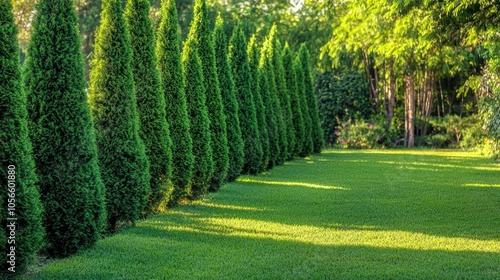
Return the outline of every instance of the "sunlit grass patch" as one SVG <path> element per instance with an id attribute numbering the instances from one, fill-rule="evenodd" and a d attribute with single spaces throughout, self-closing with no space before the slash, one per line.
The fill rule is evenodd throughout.
<path id="1" fill-rule="evenodd" d="M 29 279 L 457 279 L 500 279 L 500 205 L 499 164 L 471 153 L 426 150 L 410 151 L 401 150 L 343 151 L 327 150 L 324 154 L 305 159 L 298 159 L 258 176 L 243 176 L 236 182 L 226 185 L 218 193 L 139 222 L 136 228 L 129 228 L 118 234 L 100 241 L 94 248 L 67 259 L 54 261 L 29 277 Z"/>

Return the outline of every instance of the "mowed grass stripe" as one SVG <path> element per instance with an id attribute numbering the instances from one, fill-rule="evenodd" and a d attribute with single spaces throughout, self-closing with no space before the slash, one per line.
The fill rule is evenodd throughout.
<path id="1" fill-rule="evenodd" d="M 164 214 L 139 222 L 137 226 L 100 241 L 94 248 L 67 259 L 54 261 L 33 271 L 27 279 L 336 279 L 451 279 L 455 278 L 476 279 L 500 279 L 500 164 L 470 153 L 452 151 L 420 150 L 405 151 L 399 150 L 347 151 L 329 150 L 308 159 L 297 159 L 260 176 L 245 176 L 223 187 L 219 192 L 186 206 L 177 207 Z"/>

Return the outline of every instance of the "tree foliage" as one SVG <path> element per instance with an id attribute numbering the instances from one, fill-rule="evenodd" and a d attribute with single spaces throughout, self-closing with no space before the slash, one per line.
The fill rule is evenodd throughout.
<path id="1" fill-rule="evenodd" d="M 193 175 L 190 182 L 193 197 L 198 197 L 207 193 L 214 170 L 214 163 L 212 157 L 210 122 L 207 111 L 204 81 L 201 62 L 196 49 L 192 40 L 188 40 L 184 46 L 182 57 L 183 68 L 186 76 L 186 96 L 189 120 L 190 120 L 190 132 L 193 143 L 193 154 L 194 158 Z"/>
<path id="2" fill-rule="evenodd" d="M 96 129 L 100 169 L 106 190 L 106 202 L 109 229 L 114 230 L 123 223 L 134 223 L 146 206 L 150 192 L 150 184 L 149 162 L 145 152 L 144 144 L 139 135 L 139 121 L 136 96 L 134 90 L 134 82 L 131 64 L 132 56 L 130 37 L 122 12 L 121 0 L 105 0 L 102 7 L 101 22 L 97 35 L 94 56 L 91 66 L 89 93 L 89 99 L 93 115 L 94 125 Z"/>
<path id="3" fill-rule="evenodd" d="M 169 201 L 172 188 L 170 180 L 172 173 L 171 167 L 172 161 L 171 142 L 168 124 L 166 120 L 166 106 L 164 93 L 161 85 L 160 74 L 157 68 L 157 59 L 155 53 L 155 42 L 153 26 L 148 16 L 150 2 L 142 0 L 128 0 L 124 14 L 131 38 L 132 54 L 132 67 L 139 120 L 140 125 L 139 134 L 144 143 L 146 154 L 150 163 L 150 181 L 151 193 L 147 207 L 145 212 L 157 212 L 165 209 Z"/>
<path id="4" fill-rule="evenodd" d="M 9 274 L 15 273 L 20 274 L 24 272 L 29 264 L 33 262 L 35 252 L 41 248 L 44 232 L 42 225 L 42 206 L 38 187 L 36 183 L 35 163 L 32 157 L 32 148 L 28 133 L 28 118 L 26 106 L 26 97 L 22 88 L 21 73 L 19 65 L 19 52 L 17 40 L 17 29 L 13 18 L 11 2 L 2 0 L 0 6 L 0 54 L 0 141 L 2 145 L 0 152 L 0 185 L 3 186 L 0 192 L 0 216 L 2 227 L 0 231 L 2 273 Z M 10 269 L 11 265 L 11 246 L 15 247 L 15 267 Z M 15 239 L 10 238 L 12 230 L 15 234 Z M 9 207 L 9 203 L 14 203 L 15 207 Z M 9 218 L 17 218 L 17 220 L 6 220 Z M 14 222 L 15 228 L 9 225 Z"/>
<path id="5" fill-rule="evenodd" d="M 291 120 L 292 124 L 294 128 L 294 145 L 290 147 L 292 155 L 298 155 L 301 153 L 304 139 L 306 135 L 305 134 L 305 128 L 302 110 L 300 104 L 298 84 L 296 72 L 293 66 L 293 56 L 288 44 L 286 42 L 283 52 L 283 65 L 288 66 L 284 68 L 285 72 L 285 80 L 288 87 L 288 93 L 290 102 Z"/>
<path id="6" fill-rule="evenodd" d="M 162 0 L 161 13 L 162 13 L 161 22 L 157 31 L 156 54 L 158 58 L 158 66 L 160 71 L 163 90 L 165 95 L 166 111 L 166 118 L 169 125 L 170 135 L 172 142 L 172 181 L 174 188 L 172 203 L 176 203 L 181 198 L 190 196 L 191 192 L 189 182 L 192 176 L 193 164 L 192 141 L 190 133 L 190 128 L 185 91 L 185 79 L 182 66 L 179 44 L 178 26 L 177 11 L 175 5 L 175 0 Z"/>
<path id="7" fill-rule="evenodd" d="M 256 110 L 256 114 L 259 132 L 260 141 L 263 153 L 260 172 L 264 171 L 268 169 L 270 158 L 270 152 L 268 130 L 268 125 L 266 119 L 265 109 L 261 94 L 267 94 L 267 92 L 263 92 L 264 87 L 261 75 L 262 74 L 259 68 L 259 63 L 260 59 L 259 50 L 256 40 L 256 36 L 255 35 L 251 37 L 248 46 L 248 55 L 251 81 L 251 85 L 254 103 Z"/>
<path id="8" fill-rule="evenodd" d="M 44 225 L 47 233 L 45 246 L 50 256 L 66 256 L 91 246 L 98 240 L 105 224 L 104 194 L 105 192 L 98 168 L 96 142 L 89 109 L 86 98 L 82 56 L 75 12 L 71 1 L 39 1 L 33 27 L 24 74 L 28 100 L 29 128 L 34 154 L 42 202 L 44 206 Z"/>
<path id="9" fill-rule="evenodd" d="M 196 0 L 194 8 L 194 17 L 187 40 L 191 42 L 196 49 L 201 60 L 205 91 L 207 112 L 210 122 L 210 128 L 212 156 L 214 167 L 209 189 L 212 191 L 217 191 L 224 182 L 226 178 L 229 166 L 227 135 L 226 121 L 222 105 L 221 96 L 215 61 L 215 54 L 211 31 L 209 25 L 208 11 L 206 3 L 206 0 Z"/>
<path id="10" fill-rule="evenodd" d="M 251 81 L 250 70 L 248 61 L 247 48 L 245 37 L 241 29 L 238 25 L 233 31 L 229 46 L 229 57 L 236 90 L 239 107 L 239 116 L 244 144 L 245 161 L 242 173 L 247 174 L 255 174 L 259 172 L 262 158 L 262 147 L 260 142 L 256 111 L 251 88 Z"/>
<path id="11" fill-rule="evenodd" d="M 235 86 L 228 59 L 228 52 L 227 39 L 224 30 L 224 22 L 220 16 L 216 19 L 216 24 L 213 35 L 217 73 L 220 83 L 219 82 L 225 117 L 227 130 L 229 166 L 228 172 L 226 180 L 230 182 L 235 180 L 240 175 L 244 162 L 244 146 L 238 113 L 239 107 L 236 98 Z"/>
<path id="12" fill-rule="evenodd" d="M 303 157 L 307 156 L 313 153 L 314 147 L 312 136 L 312 123 L 310 111 L 307 101 L 306 93 L 305 89 L 303 65 L 300 56 L 296 56 L 293 63 L 293 67 L 297 76 L 297 83 L 299 103 L 303 117 L 304 125 L 304 137 L 302 140 L 302 145 L 301 152 L 298 154 Z"/>

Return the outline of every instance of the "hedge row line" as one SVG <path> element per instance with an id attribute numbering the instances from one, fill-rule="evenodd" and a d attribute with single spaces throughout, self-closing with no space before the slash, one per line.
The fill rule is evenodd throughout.
<path id="1" fill-rule="evenodd" d="M 222 18 L 217 18 L 214 31 L 210 30 L 206 0 L 196 0 L 190 31 L 181 51 L 179 47 L 177 13 L 174 0 L 162 0 L 161 22 L 156 33 L 149 18 L 149 0 L 127 0 L 124 12 L 120 0 L 103 0 L 101 22 L 97 33 L 87 93 L 79 34 L 72 0 L 40 0 L 37 7 L 26 63 L 21 74 L 15 27 L 10 0 L 0 0 L 0 110 L 1 210 L 0 241 L 4 249 L 0 257 L 3 272 L 10 267 L 8 254 L 15 249 L 15 272 L 22 272 L 33 258 L 35 251 L 42 249 L 49 256 L 64 257 L 93 245 L 105 231 L 112 232 L 152 213 L 160 212 L 186 198 L 191 199 L 219 189 L 224 183 L 233 181 L 241 174 L 257 174 L 299 156 L 320 152 L 323 145 L 307 47 L 303 44 L 295 58 L 287 44 L 282 48 L 275 25 L 260 46 L 254 35 L 248 43 L 241 28 L 235 26 L 228 46 Z M 16 217 L 15 245 L 10 238 L 9 217 Z M 15 197 L 15 207 L 8 203 Z"/>

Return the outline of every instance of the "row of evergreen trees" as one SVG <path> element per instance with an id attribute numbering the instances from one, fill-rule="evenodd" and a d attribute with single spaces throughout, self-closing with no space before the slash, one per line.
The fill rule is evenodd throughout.
<path id="1" fill-rule="evenodd" d="M 219 189 L 223 183 L 233 181 L 241 174 L 258 174 L 295 157 L 320 152 L 323 145 L 307 47 L 303 44 L 295 58 L 287 44 L 282 48 L 274 26 L 260 48 L 254 36 L 248 43 L 240 26 L 234 29 L 228 45 L 222 18 L 218 17 L 213 32 L 210 28 L 206 0 L 196 0 L 194 10 L 195 16 L 181 54 L 179 46 L 177 12 L 174 0 L 162 0 L 161 19 L 156 35 L 149 17 L 149 0 L 127 0 L 124 12 L 120 0 L 104 0 L 91 66 L 90 81 L 87 94 L 76 18 L 72 0 L 39 0 L 23 75 L 20 69 L 16 32 L 10 0 L 0 0 L 0 94 L 1 186 L 7 186 L 9 165 L 17 167 L 16 206 L 17 216 L 16 271 L 22 271 L 41 247 L 50 256 L 64 257 L 94 244 L 104 230 L 112 232 L 123 225 L 134 224 L 139 217 L 160 211 L 184 198 L 194 198 Z M 3 247 L 2 268 L 7 266 L 5 257 L 9 252 L 7 225 L 7 189 L 2 189 L 0 241 Z"/>

